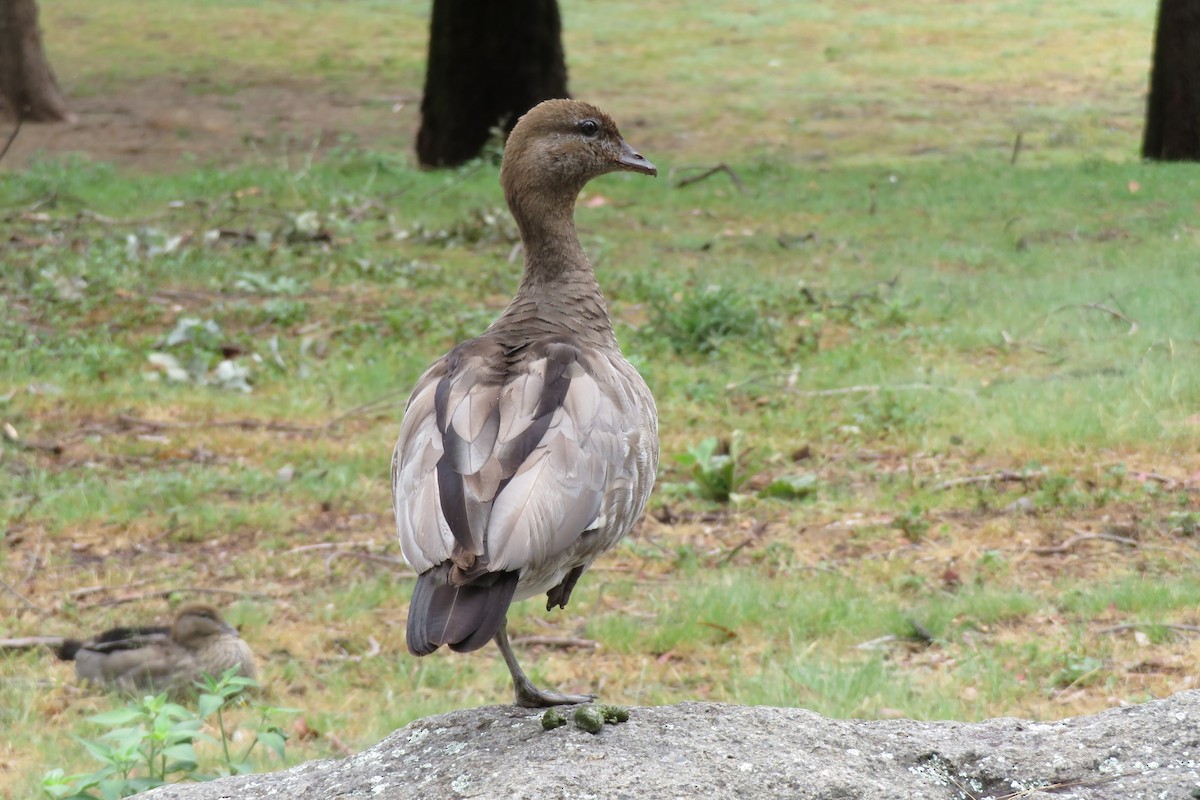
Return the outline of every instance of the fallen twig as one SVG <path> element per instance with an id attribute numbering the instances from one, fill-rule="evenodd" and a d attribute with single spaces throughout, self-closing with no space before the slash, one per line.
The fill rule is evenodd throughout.
<path id="1" fill-rule="evenodd" d="M 320 543 L 297 546 L 285 552 L 288 554 L 293 554 L 306 552 L 330 550 L 351 548 L 356 547 L 370 547 L 374 545 L 374 542 L 339 542 L 337 543 Z"/>
<path id="2" fill-rule="evenodd" d="M 813 397 L 836 396 L 850 394 L 872 394 L 887 391 L 941 391 L 968 396 L 975 396 L 974 392 L 954 387 L 915 383 L 910 384 L 876 385 L 859 385 L 819 390 L 808 390 L 784 389 L 789 393 L 804 397 Z"/>
<path id="3" fill-rule="evenodd" d="M 175 422 L 150 420 L 122 414 L 117 416 L 118 423 L 124 428 L 140 427 L 152 430 L 178 430 L 233 427 L 245 430 L 255 430 L 260 429 L 283 432 L 315 432 L 323 430 L 326 426 L 301 426 L 271 421 L 264 421 L 249 419 L 227 420 L 219 420 L 204 422 Z"/>
<path id="4" fill-rule="evenodd" d="M 0 577 L 0 585 L 14 596 L 28 608 L 42 616 L 48 616 L 49 612 L 34 603 L 19 592 L 11 585 Z"/>
<path id="5" fill-rule="evenodd" d="M 712 628 L 722 633 L 728 639 L 734 639 L 738 637 L 738 635 L 736 631 L 726 626 L 716 623 L 710 621 L 700 620 L 699 624 Z"/>
<path id="6" fill-rule="evenodd" d="M 23 119 L 20 115 L 18 115 L 15 127 L 7 139 L 2 149 L 0 149 L 0 161 L 5 156 L 16 138 L 22 127 Z"/>
<path id="7" fill-rule="evenodd" d="M 368 635 L 368 643 L 369 647 L 368 652 L 356 655 L 342 654 L 329 657 L 320 660 L 327 661 L 360 662 L 364 660 L 378 655 L 381 651 L 381 644 L 372 636 Z"/>
<path id="8" fill-rule="evenodd" d="M 595 640 L 571 637 L 561 637 L 538 635 L 518 637 L 511 640 L 511 644 L 515 646 L 536 646 L 553 647 L 567 649 L 598 649 L 599 643 Z"/>
<path id="9" fill-rule="evenodd" d="M 1075 535 L 1058 545 L 1032 548 L 1032 552 L 1041 555 L 1065 554 L 1069 552 L 1078 544 L 1088 541 L 1107 541 L 1136 548 L 1142 545 L 1136 540 L 1111 534 L 1102 534 L 1080 533 Z"/>
<path id="10" fill-rule="evenodd" d="M 136 602 L 147 599 L 165 599 L 175 594 L 213 594 L 267 600 L 277 603 L 286 602 L 268 594 L 255 592 L 202 587 L 178 587 L 122 596 L 114 599 L 98 602 L 85 608 L 97 608 L 108 607 Z"/>
<path id="11" fill-rule="evenodd" d="M 1149 472 L 1134 472 L 1129 475 L 1136 480 L 1150 481 L 1161 484 L 1169 490 L 1173 490 L 1182 486 L 1184 482 L 1178 480 L 1162 474 Z"/>
<path id="12" fill-rule="evenodd" d="M 979 796 L 972 791 L 965 783 L 957 778 L 951 772 L 946 772 L 947 777 L 959 792 L 963 796 L 968 800 L 980 800 Z"/>
<path id="13" fill-rule="evenodd" d="M 682 178 L 674 183 L 675 188 L 681 188 L 704 180 L 719 172 L 727 173 L 739 192 L 745 192 L 745 185 L 736 172 L 724 162 L 712 167 L 694 166 L 685 166 L 672 168 L 667 176 L 669 181 L 674 180 L 677 173 L 688 171 L 702 170 L 698 175 Z"/>
<path id="14" fill-rule="evenodd" d="M 327 429 L 332 427 L 352 416 L 379 408 L 389 406 L 397 398 L 404 398 L 406 403 L 408 389 L 400 391 L 390 392 L 353 408 L 335 417 L 323 424 L 322 428 Z"/>
<path id="15" fill-rule="evenodd" d="M 754 543 L 759 537 L 759 535 L 751 535 L 742 540 L 741 542 L 732 548 L 717 562 L 719 566 L 725 566 L 744 548 Z"/>
<path id="16" fill-rule="evenodd" d="M 0 639 L 0 650 L 17 650 L 30 649 L 42 646 L 50 648 L 58 648 L 62 646 L 65 641 L 65 637 L 37 636 L 32 637 L 25 637 L 4 639 Z"/>
<path id="17" fill-rule="evenodd" d="M 1138 330 L 1139 326 L 1137 322 L 1131 319 L 1121 312 L 1108 306 L 1094 302 L 1093 303 L 1077 304 L 1068 304 L 1057 307 L 1052 313 L 1056 313 L 1067 309 L 1076 308 L 1087 310 L 1096 310 L 1107 314 L 1127 324 L 1130 328 L 1127 334 L 1132 335 Z"/>
<path id="18" fill-rule="evenodd" d="M 1127 623 L 1109 626 L 1097 630 L 1096 633 L 1114 633 L 1153 627 L 1163 628 L 1178 631 L 1200 634 L 1200 626 L 1182 624 L 1160 623 L 1142 623 Z"/>
<path id="19" fill-rule="evenodd" d="M 56 441 L 23 440 L 19 442 L 19 446 L 25 450 L 49 452 L 54 455 L 61 455 L 65 450 L 65 443 Z"/>
<path id="20" fill-rule="evenodd" d="M 27 568 L 18 585 L 23 585 L 28 584 L 37 568 L 39 561 L 39 552 L 45 532 L 45 528 L 39 525 L 36 541 L 30 549 L 29 559 Z"/>
<path id="21" fill-rule="evenodd" d="M 935 637 L 922 623 L 915 619 L 908 620 L 913 632 L 912 639 L 923 643 L 927 645 L 931 645 L 935 643 Z"/>
<path id="22" fill-rule="evenodd" d="M 996 482 L 1025 482 L 1039 480 L 1047 475 L 1046 470 L 1038 470 L 1019 472 L 1007 470 L 1002 470 L 997 472 L 951 479 L 941 482 L 930 488 L 934 491 L 941 491 L 960 486 L 976 484 L 988 484 Z"/>
<path id="23" fill-rule="evenodd" d="M 38 504 L 42 502 L 43 497 L 40 493 L 34 492 L 28 496 L 24 506 L 9 520 L 8 527 L 10 532 L 14 530 L 23 523 L 28 515 Z M 10 498 L 13 500 L 19 499 L 17 498 Z"/>
<path id="24" fill-rule="evenodd" d="M 344 756 L 354 755 L 354 751 L 339 738 L 336 733 L 331 732 L 327 732 L 324 736 L 334 750 Z"/>
<path id="25" fill-rule="evenodd" d="M 881 649 L 880 646 L 886 644 L 896 641 L 898 637 L 892 634 L 888 634 L 880 637 L 863 642 L 855 646 L 855 649 L 862 650 L 872 650 Z"/>
<path id="26" fill-rule="evenodd" d="M 201 422 L 181 422 L 153 420 L 122 414 L 117 416 L 118 425 L 121 429 L 140 428 L 151 430 L 186 430 L 212 428 L 239 428 L 245 430 L 265 430 L 278 432 L 317 433 L 327 431 L 350 417 L 393 404 L 397 398 L 407 398 L 407 390 L 388 393 L 351 409 L 319 425 L 298 425 L 273 421 L 265 421 L 252 419 L 216 420 Z"/>
<path id="27" fill-rule="evenodd" d="M 69 592 L 67 596 L 73 599 L 93 594 L 114 590 L 118 588 L 126 589 L 150 583 L 150 579 L 145 579 L 138 581 L 129 583 L 120 587 L 116 587 L 107 585 L 98 585 L 80 588 Z"/>
<path id="28" fill-rule="evenodd" d="M 1131 772 L 1109 774 L 1101 778 L 1085 780 L 1066 781 L 1038 786 L 1012 793 L 999 796 L 995 800 L 1017 800 L 1047 793 L 1055 793 L 1064 789 L 1080 787 L 1095 787 L 1125 777 L 1143 774 L 1143 772 L 1129 771 Z"/>
<path id="29" fill-rule="evenodd" d="M 326 559 L 326 573 L 328 578 L 332 578 L 332 562 L 340 557 L 352 557 L 374 562 L 383 563 L 400 568 L 405 571 L 412 571 L 409 565 L 404 559 L 361 551 L 349 550 L 335 550 Z"/>

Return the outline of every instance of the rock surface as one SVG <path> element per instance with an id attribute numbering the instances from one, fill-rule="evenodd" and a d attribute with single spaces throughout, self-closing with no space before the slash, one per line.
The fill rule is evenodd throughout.
<path id="1" fill-rule="evenodd" d="M 1200 795 L 1200 690 L 1136 706 L 1049 723 L 997 718 L 980 723 L 832 720 L 801 709 L 738 706 L 690 702 L 667 707 L 631 708 L 629 722 L 606 726 L 594 736 L 571 724 L 544 731 L 539 711 L 499 706 L 463 710 L 415 721 L 370 749 L 343 760 L 310 762 L 282 772 L 228 778 L 208 783 L 167 786 L 143 796 L 157 800 L 201 800 L 263 798 L 425 798 L 516 798 L 524 800 L 604 798 L 704 799 L 793 798 L 804 800 L 878 800 L 896 798 L 931 800 L 1131 800 L 1135 799 L 1189 800 Z"/>

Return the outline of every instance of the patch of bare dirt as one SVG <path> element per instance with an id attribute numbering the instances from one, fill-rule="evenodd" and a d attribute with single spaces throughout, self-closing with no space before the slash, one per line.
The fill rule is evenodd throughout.
<path id="1" fill-rule="evenodd" d="M 239 87 L 230 91 L 214 91 L 214 87 L 177 78 L 158 78 L 121 86 L 109 94 L 69 99 L 78 121 L 64 124 L 25 124 L 1 164 L 0 169 L 23 170 L 34 158 L 61 157 L 73 154 L 143 172 L 171 172 L 199 164 L 225 166 L 270 159 L 301 167 L 307 159 L 337 145 L 410 153 L 419 117 L 419 94 L 416 90 L 363 87 L 356 94 L 313 82 L 279 82 Z M 0 126 L 0 140 L 7 139 L 12 123 L 6 120 Z"/>

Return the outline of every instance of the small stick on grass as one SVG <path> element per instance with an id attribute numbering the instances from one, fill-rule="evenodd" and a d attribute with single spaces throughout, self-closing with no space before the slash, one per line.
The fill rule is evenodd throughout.
<path id="1" fill-rule="evenodd" d="M 1052 313 L 1056 313 L 1068 309 L 1074 308 L 1099 311 L 1109 315 L 1116 319 L 1121 321 L 1130 326 L 1130 330 L 1126 334 L 1131 335 L 1137 331 L 1139 327 L 1138 323 L 1119 311 L 1103 304 L 1095 303 L 1075 304 L 1069 304 L 1057 307 Z"/>
<path id="2" fill-rule="evenodd" d="M 374 637 L 369 635 L 367 640 L 369 647 L 368 652 L 355 655 L 345 654 L 328 657 L 320 660 L 324 662 L 334 661 L 353 662 L 360 662 L 366 659 L 377 656 L 381 651 L 381 645 Z"/>
<path id="3" fill-rule="evenodd" d="M 354 750 L 347 745 L 333 732 L 327 732 L 324 736 L 334 750 L 344 756 L 350 756 L 354 754 Z"/>
<path id="4" fill-rule="evenodd" d="M 353 408 L 331 419 L 321 427 L 328 429 L 352 416 L 390 406 L 395 399 L 400 399 L 401 403 L 395 405 L 399 405 L 406 401 L 408 390 L 390 392 Z"/>
<path id="5" fill-rule="evenodd" d="M 1069 553 L 1076 545 L 1088 541 L 1107 541 L 1135 548 L 1142 546 L 1137 540 L 1110 534 L 1098 534 L 1080 533 L 1055 546 L 1039 547 L 1031 549 L 1035 553 L 1041 555 L 1052 555 Z"/>
<path id="6" fill-rule="evenodd" d="M 20 650 L 31 649 L 42 646 L 53 649 L 57 649 L 63 645 L 65 641 L 65 637 L 35 636 L 33 637 L 25 637 L 4 639 L 0 639 L 0 650 Z"/>
<path id="7" fill-rule="evenodd" d="M 150 579 L 143 579 L 143 580 L 132 582 L 119 587 L 106 585 L 98 585 L 85 587 L 68 592 L 67 597 L 74 599 L 89 595 L 113 590 L 119 588 L 126 589 L 151 583 Z"/>
<path id="8" fill-rule="evenodd" d="M 37 568 L 39 561 L 39 551 L 41 547 L 45 532 L 45 527 L 39 526 L 36 540 L 31 550 L 28 565 L 25 573 L 18 585 L 23 585 L 28 584 Z"/>
<path id="9" fill-rule="evenodd" d="M 932 491 L 942 491 L 961 486 L 977 484 L 987 484 L 1003 482 L 1022 482 L 1037 481 L 1046 476 L 1046 470 L 1038 470 L 1023 472 L 1019 472 L 1007 470 L 1003 470 L 993 473 L 970 476 L 946 480 L 931 487 Z"/>
<path id="10" fill-rule="evenodd" d="M 1169 490 L 1175 489 L 1181 486 L 1181 482 L 1168 476 L 1162 474 L 1150 472 L 1134 472 L 1129 476 L 1137 479 L 1159 483 Z"/>
<path id="11" fill-rule="evenodd" d="M 2 149 L 0 149 L 0 160 L 2 160 L 14 142 L 22 127 L 23 120 L 19 114 L 15 126 L 7 139 Z"/>
<path id="12" fill-rule="evenodd" d="M 668 180 L 674 180 L 676 174 L 685 171 L 703 170 L 699 174 L 678 179 L 674 184 L 675 188 L 681 188 L 704 180 L 719 172 L 725 172 L 740 192 L 745 192 L 745 185 L 736 172 L 725 163 L 720 163 L 715 166 L 707 168 L 700 166 L 687 166 L 672 168 L 668 176 Z"/>
<path id="13" fill-rule="evenodd" d="M 1144 628 L 1151 628 L 1155 627 L 1167 629 L 1175 631 L 1200 634 L 1200 626 L 1181 624 L 1159 623 L 1126 623 L 1099 628 L 1096 633 L 1100 634 L 1107 633 L 1115 633 Z"/>
<path id="14" fill-rule="evenodd" d="M 218 420 L 203 422 L 180 422 L 152 420 L 122 414 L 117 416 L 118 428 L 122 430 L 132 428 L 143 428 L 151 430 L 185 430 L 232 427 L 247 430 L 266 430 L 278 432 L 317 433 L 329 430 L 343 421 L 355 415 L 387 407 L 403 395 L 399 392 L 390 392 L 342 413 L 322 424 L 313 426 L 289 424 L 270 420 L 266 421 L 252 419 Z"/>
<path id="15" fill-rule="evenodd" d="M 573 637 L 561 637 L 537 635 L 526 636 L 513 638 L 510 643 L 514 646 L 539 646 L 566 649 L 581 649 L 594 650 L 599 647 L 599 643 L 593 640 Z"/>
<path id="16" fill-rule="evenodd" d="M 1139 771 L 1130 771 L 1130 772 L 1110 774 L 1098 779 L 1067 781 L 1039 786 L 1008 794 L 998 796 L 995 800 L 1018 800 L 1046 793 L 1057 792 L 1063 789 L 1079 787 L 1090 787 L 1099 786 L 1116 780 L 1120 778 L 1145 774 Z"/>
<path id="17" fill-rule="evenodd" d="M 752 544 L 759 538 L 757 534 L 747 537 L 731 549 L 717 562 L 719 566 L 725 566 L 744 548 Z"/>
<path id="18" fill-rule="evenodd" d="M 712 628 L 722 633 L 728 641 L 737 638 L 738 636 L 737 632 L 726 626 L 716 623 L 710 621 L 700 620 L 699 624 Z"/>
<path id="19" fill-rule="evenodd" d="M 340 557 L 353 557 L 361 560 L 382 563 L 397 567 L 406 572 L 412 572 L 407 562 L 400 558 L 359 551 L 347 550 L 335 550 L 326 559 L 326 570 L 327 578 L 332 578 L 332 562 Z"/>
<path id="20" fill-rule="evenodd" d="M 888 634 L 874 639 L 863 642 L 855 646 L 854 649 L 861 650 L 873 650 L 882 649 L 881 646 L 896 641 L 898 637 L 893 634 Z"/>
<path id="21" fill-rule="evenodd" d="M 286 602 L 269 594 L 254 592 L 202 587 L 177 587 L 124 596 L 100 602 L 85 608 L 97 608 L 108 607 L 141 601 L 147 599 L 165 599 L 174 594 L 207 594 L 228 595 L 237 597 L 271 601 L 277 603 L 286 604 Z"/>
<path id="22" fill-rule="evenodd" d="M 33 451 L 39 451 L 48 452 L 54 455 L 61 455 L 65 449 L 64 442 L 54 441 L 28 440 L 22 440 L 17 443 L 23 449 Z"/>
<path id="23" fill-rule="evenodd" d="M 302 545 L 289 549 L 285 554 L 294 554 L 307 552 L 346 549 L 358 547 L 363 548 L 371 548 L 379 545 L 373 541 L 366 541 L 364 542 L 353 542 L 319 543 Z"/>
<path id="24" fill-rule="evenodd" d="M 248 430 L 262 429 L 283 432 L 316 432 L 324 429 L 324 426 L 301 426 L 271 421 L 263 421 L 251 419 L 225 420 L 218 420 L 207 422 L 177 422 L 149 420 L 122 414 L 118 415 L 117 420 L 121 428 L 139 427 L 154 430 L 182 430 L 233 427 Z"/>
<path id="25" fill-rule="evenodd" d="M 968 800 L 980 800 L 979 795 L 975 794 L 966 784 L 958 779 L 952 774 L 948 772 L 945 773 L 958 791 Z"/>
<path id="26" fill-rule="evenodd" d="M 859 385 L 819 390 L 806 390 L 784 389 L 789 393 L 804 397 L 817 397 L 836 396 L 850 394 L 872 394 L 887 391 L 942 391 L 967 396 L 974 396 L 974 392 L 953 387 L 916 383 L 910 384 L 876 385 Z"/>
<path id="27" fill-rule="evenodd" d="M 0 578 L 0 586 L 7 590 L 27 607 L 36 613 L 42 616 L 48 616 L 49 612 L 32 602 L 18 591 L 6 581 Z"/>

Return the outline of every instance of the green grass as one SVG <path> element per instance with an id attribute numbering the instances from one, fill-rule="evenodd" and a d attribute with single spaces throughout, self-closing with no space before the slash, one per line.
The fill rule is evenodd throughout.
<path id="1" fill-rule="evenodd" d="M 1197 625 L 1195 569 L 1200 390 L 1196 204 L 1200 167 L 1136 162 L 1153 9 L 1141 3 L 913 2 L 844 15 L 812 2 L 708 7 L 669 2 L 652 16 L 629 4 L 563 4 L 573 92 L 611 108 L 628 137 L 660 167 L 659 180 L 617 175 L 592 183 L 576 215 L 626 348 L 655 391 L 662 419 L 663 467 L 646 523 L 582 580 L 568 609 L 547 615 L 535 601 L 512 610 L 513 632 L 596 641 L 598 648 L 521 647 L 534 680 L 632 705 L 703 700 L 802 706 L 833 716 L 977 719 L 1000 714 L 1052 719 L 1189 688 L 1195 649 L 1176 625 Z M 495 165 L 483 161 L 453 173 L 415 170 L 401 125 L 385 138 L 279 152 L 235 142 L 147 172 L 60 153 L 0 165 L 0 418 L 20 439 L 0 438 L 0 578 L 44 614 L 3 590 L 4 634 L 65 633 L 157 619 L 196 589 L 230 590 L 228 614 L 261 656 L 270 703 L 299 709 L 289 761 L 360 750 L 416 717 L 509 698 L 508 675 L 494 652 L 409 658 L 402 641 L 411 577 L 397 560 L 386 473 L 407 390 L 431 359 L 484 327 L 504 305 L 518 278 Z M 335 93 L 361 105 L 338 124 L 347 131 L 382 98 L 419 94 L 429 5 L 355 2 L 329 8 L 278 2 L 106 5 L 70 1 L 42 8 L 47 42 L 63 85 L 80 101 L 162 92 L 172 105 L 215 94 L 235 104 L 267 86 Z M 0 768 L 9 797 L 33 797 L 46 770 L 94 768 L 70 735 L 94 736 L 85 718 L 118 702 L 81 688 L 42 652 L 0 656 Z M 734 485 L 703 493 L 685 457 L 715 437 L 705 470 L 736 440 Z M 249 370 L 250 394 L 207 385 L 225 356 Z M 746 189 L 721 174 L 679 189 L 670 170 L 726 162 Z M 148 357 L 171 354 L 192 376 L 173 383 Z M 1007 469 L 1027 479 L 950 485 L 943 482 Z M 169 345 L 184 317 L 217 327 Z M 791 477 L 805 489 L 789 499 L 766 489 Z M 222 31 L 201 46 L 195 29 Z"/>

